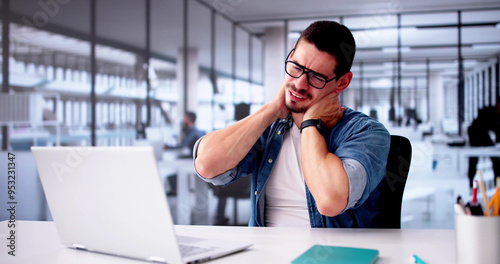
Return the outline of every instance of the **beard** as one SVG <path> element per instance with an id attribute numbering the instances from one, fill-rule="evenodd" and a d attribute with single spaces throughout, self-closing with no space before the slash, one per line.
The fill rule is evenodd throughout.
<path id="1" fill-rule="evenodd" d="M 305 113 L 307 109 L 306 107 L 299 107 L 296 102 L 290 101 L 286 101 L 286 106 L 291 112 L 296 113 Z"/>
<path id="2" fill-rule="evenodd" d="M 291 112 L 296 113 L 305 113 L 308 108 L 307 106 L 302 106 L 298 105 L 301 103 L 293 101 L 289 99 L 284 101 L 286 106 Z M 287 92 L 292 91 L 296 94 L 300 94 L 299 95 L 308 99 L 311 99 L 311 95 L 306 93 L 307 92 L 303 89 L 297 89 L 292 83 L 288 83 L 286 84 Z M 288 94 L 290 95 L 288 96 L 294 96 L 292 95 Z"/>

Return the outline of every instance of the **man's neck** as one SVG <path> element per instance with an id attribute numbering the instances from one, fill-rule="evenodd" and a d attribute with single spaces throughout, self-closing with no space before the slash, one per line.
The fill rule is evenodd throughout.
<path id="1" fill-rule="evenodd" d="M 292 114 L 293 120 L 296 126 L 300 129 L 300 126 L 303 121 L 304 113 L 296 113 L 292 112 Z"/>

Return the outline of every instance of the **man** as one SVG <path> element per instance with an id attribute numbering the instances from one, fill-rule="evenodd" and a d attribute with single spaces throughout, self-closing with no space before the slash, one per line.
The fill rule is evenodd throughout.
<path id="1" fill-rule="evenodd" d="M 353 76 L 350 70 L 354 56 L 355 44 L 352 34 L 345 26 L 329 21 L 319 21 L 310 25 L 301 35 L 285 62 L 286 77 L 274 99 L 252 115 L 226 128 L 208 134 L 197 142 L 195 149 L 195 169 L 202 178 L 215 184 L 227 184 L 242 176 L 252 176 L 252 210 L 249 226 L 363 227 L 376 227 L 374 220 L 379 208 L 378 201 L 380 183 L 385 174 L 385 169 L 390 143 L 390 135 L 381 123 L 363 114 L 341 106 L 338 94 L 348 87 Z"/>
<path id="2" fill-rule="evenodd" d="M 192 153 L 193 148 L 197 140 L 205 134 L 205 132 L 197 129 L 195 123 L 197 117 L 194 112 L 187 112 L 184 117 L 184 120 L 182 124 L 182 132 L 183 138 L 180 144 L 176 146 L 171 146 L 165 145 L 163 149 L 177 149 L 188 148 L 191 152 L 190 154 L 185 157 L 192 157 Z"/>
<path id="3" fill-rule="evenodd" d="M 164 149 L 181 149 L 186 148 L 190 150 L 190 153 L 186 155 L 184 154 L 179 155 L 179 158 L 192 158 L 193 156 L 192 152 L 195 144 L 197 140 L 201 137 L 205 135 L 205 132 L 197 129 L 195 123 L 197 117 L 194 112 L 187 112 L 184 117 L 184 120 L 182 124 L 182 132 L 183 138 L 180 144 L 173 146 L 164 145 Z M 168 180 L 170 190 L 169 190 L 166 195 L 173 196 L 177 195 L 177 174 L 167 175 L 167 182 Z"/>
<path id="4" fill-rule="evenodd" d="M 488 106 L 483 108 L 478 111 L 478 115 L 468 128 L 469 145 L 473 147 L 488 146 L 494 146 L 496 142 L 500 142 L 500 102 L 495 106 Z M 477 166 L 479 159 L 478 157 L 469 157 L 469 164 L 468 174 L 469 182 L 469 187 L 472 188 Z M 500 158 L 496 157 L 490 157 L 495 177 L 500 176 Z M 495 133 L 495 139 L 491 139 L 490 132 Z M 493 184 L 497 184 L 495 180 Z"/>

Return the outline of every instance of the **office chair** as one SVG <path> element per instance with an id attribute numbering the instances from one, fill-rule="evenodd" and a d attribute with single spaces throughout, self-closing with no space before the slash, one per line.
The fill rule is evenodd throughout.
<path id="1" fill-rule="evenodd" d="M 386 168 L 387 171 L 385 176 L 381 183 L 382 183 L 379 201 L 380 201 L 380 211 L 376 218 L 377 228 L 401 228 L 401 214 L 403 194 L 408 175 L 411 160 L 412 150 L 410 141 L 406 137 L 395 135 L 391 135 L 390 151 L 389 151 Z"/>
<path id="2" fill-rule="evenodd" d="M 237 203 L 238 199 L 250 199 L 251 185 L 251 175 L 246 177 L 242 177 L 236 181 L 230 184 L 222 186 L 215 186 L 210 183 L 210 187 L 214 190 L 214 194 L 218 199 L 218 203 L 216 219 L 216 225 L 228 225 L 227 220 L 224 213 L 227 199 L 232 198 L 234 199 L 233 210 L 233 225 L 238 225 L 237 218 L 238 214 Z"/>
<path id="3" fill-rule="evenodd" d="M 209 184 L 214 191 L 214 195 L 218 197 L 218 203 L 216 219 L 216 225 L 228 225 L 227 220 L 224 213 L 227 200 L 227 198 L 234 198 L 233 213 L 233 224 L 237 226 L 237 214 L 238 216 L 237 203 L 238 199 L 250 199 L 251 185 L 251 176 L 242 177 L 236 181 L 230 184 L 223 186 L 216 186 Z M 246 103 L 240 103 L 235 106 L 235 111 L 234 113 L 235 121 L 241 120 L 250 114 L 250 105 Z"/>

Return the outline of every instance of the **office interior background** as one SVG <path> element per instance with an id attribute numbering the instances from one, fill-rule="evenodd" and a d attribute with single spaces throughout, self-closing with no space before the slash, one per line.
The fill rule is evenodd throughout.
<path id="1" fill-rule="evenodd" d="M 273 98 L 284 77 L 284 60 L 302 31 L 313 21 L 326 19 L 338 21 L 351 29 L 357 42 L 352 84 L 341 95 L 342 104 L 377 118 L 391 133 L 408 137 L 412 143 L 413 155 L 403 201 L 402 228 L 454 228 L 453 204 L 458 194 L 470 200 L 467 173 L 467 158 L 472 150 L 468 146 L 467 128 L 483 107 L 496 105 L 499 97 L 500 0 L 350 1 L 318 1 L 180 0 L 1 0 L 2 39 L 2 92 L 0 96 L 0 116 L 2 153 L 11 152 L 17 155 L 19 220 L 51 220 L 29 146 L 132 146 L 140 144 L 176 144 L 180 139 L 184 112 L 193 110 L 197 115 L 196 127 L 207 132 L 222 128 L 234 122 L 236 105 L 246 104 L 251 114 Z M 231 223 L 246 224 L 250 213 L 249 199 L 229 199 L 226 214 Z M 494 189 L 491 162 L 486 153 L 479 163 L 490 192 Z M 208 216 L 203 224 L 214 224 L 217 198 L 209 188 Z M 0 179 L 1 204 L 6 205 L 7 178 Z M 168 160 L 160 149 L 159 166 Z M 5 173 L 7 158 L 2 158 L 0 167 Z M 0 221 L 8 218 L 2 209 Z"/>

